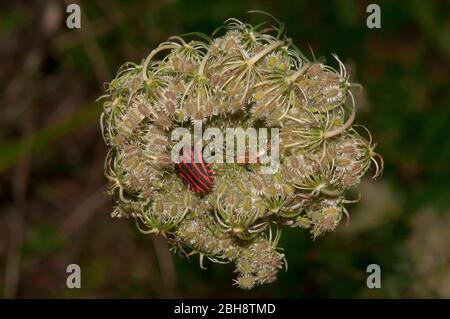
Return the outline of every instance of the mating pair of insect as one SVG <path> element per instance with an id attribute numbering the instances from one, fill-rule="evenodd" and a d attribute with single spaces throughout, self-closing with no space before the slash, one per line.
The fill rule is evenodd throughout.
<path id="1" fill-rule="evenodd" d="M 189 147 L 183 147 L 180 151 L 179 157 L 180 155 L 179 163 L 176 164 L 177 174 L 188 186 L 190 190 L 199 193 L 204 193 L 211 190 L 214 184 L 214 179 L 213 172 L 211 168 L 212 164 L 206 163 L 200 148 L 197 149 L 191 146 Z M 247 151 L 242 158 L 238 158 L 237 162 L 245 164 L 249 162 L 249 154 Z M 256 154 L 256 158 L 259 158 L 263 153 Z"/>

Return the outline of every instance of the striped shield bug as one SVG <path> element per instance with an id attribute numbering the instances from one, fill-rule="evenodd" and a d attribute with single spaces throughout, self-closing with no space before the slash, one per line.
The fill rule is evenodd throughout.
<path id="1" fill-rule="evenodd" d="M 188 186 L 192 191 L 200 193 L 204 193 L 212 189 L 213 183 L 213 173 L 211 169 L 211 164 L 205 163 L 201 150 L 195 151 L 195 148 L 191 146 L 192 147 L 183 147 L 180 152 L 180 162 L 176 164 L 176 167 L 178 175 Z"/>

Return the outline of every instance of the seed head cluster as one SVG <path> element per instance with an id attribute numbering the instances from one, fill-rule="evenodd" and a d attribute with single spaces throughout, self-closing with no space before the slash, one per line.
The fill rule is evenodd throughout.
<path id="1" fill-rule="evenodd" d="M 235 283 L 241 288 L 250 289 L 254 286 L 275 281 L 279 270 L 287 266 L 284 251 L 278 246 L 282 227 L 306 228 L 314 238 L 335 229 L 347 211 L 344 205 L 356 200 L 346 198 L 349 189 L 354 189 L 372 164 L 375 168 L 374 178 L 383 170 L 383 160 L 375 151 L 369 131 L 362 126 L 354 125 L 355 106 L 348 75 L 342 62 L 335 56 L 337 68 L 326 65 L 320 60 L 307 60 L 279 28 L 263 29 L 230 18 L 225 24 L 222 33 L 208 40 L 187 40 L 174 36 L 156 48 L 140 64 L 126 63 L 110 83 L 104 97 L 104 111 L 101 117 L 102 134 L 108 147 L 104 172 L 110 182 L 109 193 L 116 204 L 111 216 L 133 218 L 141 232 L 158 234 L 166 238 L 173 250 L 185 256 L 200 255 L 200 266 L 204 268 L 204 258 L 220 263 L 234 262 L 236 275 Z M 202 121 L 203 128 L 252 127 L 280 128 L 279 169 L 275 174 L 260 174 L 259 164 L 225 163 L 213 164 L 214 186 L 210 192 L 194 193 L 177 175 L 175 164 L 171 161 L 171 130 L 180 127 L 192 129 L 194 121 Z"/>

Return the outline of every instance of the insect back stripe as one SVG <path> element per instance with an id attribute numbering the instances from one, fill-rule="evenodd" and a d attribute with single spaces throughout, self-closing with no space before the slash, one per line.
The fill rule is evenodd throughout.
<path id="1" fill-rule="evenodd" d="M 182 174 L 183 174 L 189 179 L 190 183 L 191 184 L 196 187 L 199 191 L 202 191 L 209 190 L 211 187 L 206 183 L 197 175 L 195 173 L 192 168 L 193 164 L 189 163 L 183 163 L 184 168 L 183 166 Z"/>
<path id="2" fill-rule="evenodd" d="M 204 191 L 211 189 L 211 184 L 209 179 L 205 179 L 202 175 L 198 173 L 199 169 L 197 166 L 197 163 L 195 163 L 193 153 L 191 150 L 188 150 L 188 154 L 183 154 L 181 162 L 182 166 L 182 171 L 191 182 L 197 188 Z"/>
<path id="3" fill-rule="evenodd" d="M 200 192 L 204 191 L 204 190 L 200 184 L 194 180 L 189 171 L 187 171 L 183 165 L 184 164 L 180 164 L 179 169 L 180 167 L 179 175 L 182 179 L 186 181 L 190 188 L 194 191 Z"/>
<path id="4" fill-rule="evenodd" d="M 198 169 L 198 173 L 206 180 L 208 180 L 211 185 L 212 181 L 212 176 L 208 173 L 211 173 L 211 171 L 208 172 L 208 170 L 205 164 L 200 150 L 199 150 L 195 153 L 194 162 L 195 163 L 197 164 L 196 167 Z M 195 152 L 195 147 L 194 150 Z"/>
<path id="5" fill-rule="evenodd" d="M 195 162 L 193 155 L 193 153 L 190 153 L 191 157 L 190 161 L 183 162 L 184 167 L 188 169 L 191 176 L 194 179 L 199 183 L 200 183 L 202 187 L 206 190 L 208 190 L 211 188 L 211 184 L 208 178 L 203 175 L 200 171 L 198 163 Z"/>
<path id="6" fill-rule="evenodd" d="M 200 192 L 203 190 L 201 189 L 200 189 L 187 178 L 185 174 L 186 173 L 180 172 L 178 174 L 188 186 L 189 189 L 196 192 Z"/>

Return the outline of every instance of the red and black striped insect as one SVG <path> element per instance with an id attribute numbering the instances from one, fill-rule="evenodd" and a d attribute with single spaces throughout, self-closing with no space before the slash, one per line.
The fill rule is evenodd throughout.
<path id="1" fill-rule="evenodd" d="M 187 184 L 192 191 L 200 193 L 204 193 L 212 189 L 213 183 L 213 173 L 211 169 L 211 164 L 205 163 L 202 153 L 200 148 L 195 154 L 194 147 L 190 147 L 183 147 L 180 153 L 180 163 L 177 163 L 176 166 L 178 174 L 183 181 Z"/>

